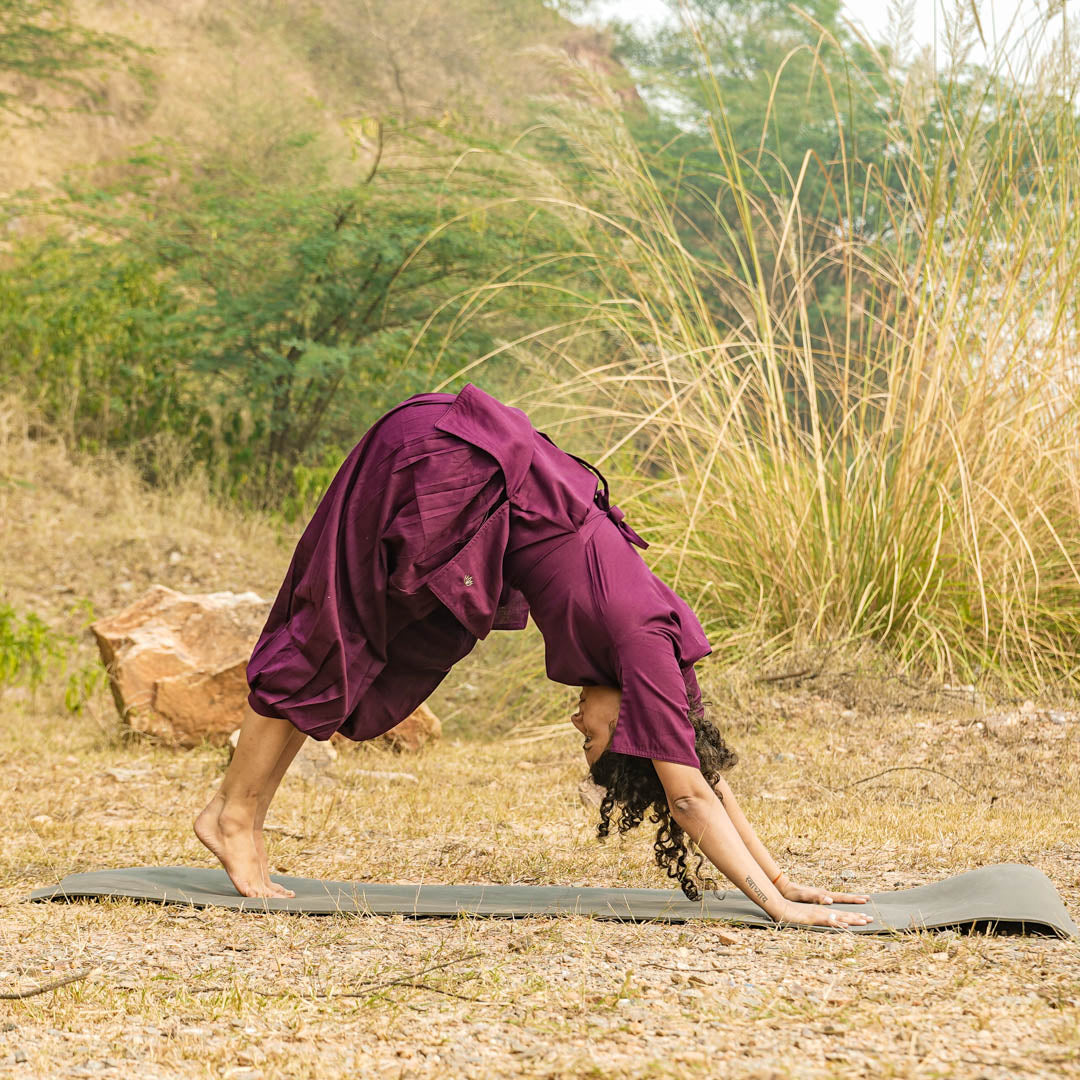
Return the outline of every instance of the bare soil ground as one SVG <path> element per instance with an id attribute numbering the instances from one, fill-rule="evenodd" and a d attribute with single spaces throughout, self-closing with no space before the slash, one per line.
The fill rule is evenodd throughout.
<path id="1" fill-rule="evenodd" d="M 489 921 L 245 915 L 121 903 L 26 904 L 28 891 L 83 869 L 150 864 L 209 864 L 189 827 L 225 767 L 225 750 L 175 752 L 124 736 L 103 691 L 79 719 L 64 713 L 59 686 L 32 694 L 19 686 L 0 691 L 0 816 L 0 993 L 14 995 L 74 974 L 77 980 L 35 996 L 0 1001 L 0 1075 L 16 1077 L 506 1077 L 959 1077 L 1074 1076 L 1080 1073 L 1080 941 L 938 933 L 875 938 L 785 930 L 726 930 L 710 925 L 625 925 L 574 918 Z M 1066 702 L 995 702 L 878 673 L 870 659 L 855 657 L 856 671 L 760 683 L 761 672 L 704 671 L 704 685 L 740 762 L 729 778 L 764 839 L 797 881 L 868 891 L 906 887 L 993 862 L 1031 862 L 1051 876 L 1075 919 L 1080 917 L 1080 717 Z M 288 777 L 272 812 L 272 863 L 282 872 L 355 880 L 662 885 L 645 832 L 601 845 L 575 790 L 583 772 L 577 735 L 567 725 L 530 736 L 527 721 L 565 711 L 573 692 L 536 683 L 518 700 L 506 687 L 512 649 L 506 639 L 463 664 L 437 704 L 451 719 L 447 740 L 413 758 L 363 746 L 342 754 L 326 773 Z M 290 540 L 265 522 L 229 517 L 188 488 L 150 496 L 123 469 L 74 464 L 58 449 L 27 442 L 10 429 L 0 443 L 0 599 L 73 631 L 84 621 L 76 600 L 109 612 L 156 579 L 190 591 L 248 587 L 270 594 L 286 562 Z M 372 779 L 370 770 L 410 771 L 419 783 Z"/>

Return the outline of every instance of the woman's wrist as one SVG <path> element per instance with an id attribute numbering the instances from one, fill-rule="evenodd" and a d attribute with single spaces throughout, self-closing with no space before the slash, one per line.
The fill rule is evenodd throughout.
<path id="1" fill-rule="evenodd" d="M 779 903 L 773 906 L 773 910 L 767 912 L 774 921 L 778 923 L 788 921 L 793 902 L 781 896 Z"/>
<path id="2" fill-rule="evenodd" d="M 790 902 L 784 894 L 784 887 L 787 882 L 786 876 L 782 870 L 769 881 L 779 895 L 779 901 L 772 900 L 768 905 L 763 905 L 768 915 L 776 921 L 784 921 Z"/>

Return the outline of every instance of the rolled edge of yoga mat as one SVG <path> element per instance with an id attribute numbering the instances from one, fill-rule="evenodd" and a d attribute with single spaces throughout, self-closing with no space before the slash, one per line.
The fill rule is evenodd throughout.
<path id="1" fill-rule="evenodd" d="M 752 926 L 777 927 L 754 903 L 735 890 L 709 894 L 700 902 L 689 901 L 673 889 L 613 889 L 590 887 L 487 885 L 399 885 L 340 882 L 276 875 L 276 879 L 298 894 L 289 900 L 239 897 L 223 870 L 175 866 L 125 868 L 67 875 L 58 886 L 34 890 L 29 899 L 35 901 L 117 898 L 268 913 L 389 915 L 398 914 L 414 917 L 515 917 L 575 914 L 611 920 L 683 922 L 696 919 L 717 920 Z M 1051 934 L 1070 939 L 1080 935 L 1050 879 L 1037 868 L 1012 863 L 977 869 L 910 889 L 871 894 L 868 905 L 834 905 L 837 909 L 871 910 L 876 920 L 851 932 L 876 934 L 925 929 L 964 928 L 992 931 Z"/>

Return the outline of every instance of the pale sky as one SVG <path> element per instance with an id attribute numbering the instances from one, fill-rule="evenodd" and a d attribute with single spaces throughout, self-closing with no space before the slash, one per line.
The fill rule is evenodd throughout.
<path id="1" fill-rule="evenodd" d="M 991 45 L 1004 37 L 1011 21 L 1015 16 L 1019 25 L 1028 23 L 1050 4 L 1053 0 L 976 0 L 984 34 Z M 670 10 L 663 0 L 595 0 L 592 17 L 601 19 L 616 17 L 628 21 L 649 24 L 668 17 Z M 844 9 L 849 20 L 860 25 L 871 38 L 882 39 L 887 35 L 889 0 L 863 0 L 856 2 L 845 0 Z M 934 42 L 936 30 L 939 41 L 943 32 L 942 0 L 915 0 L 913 35 L 916 45 L 928 45 Z M 1080 0 L 1063 0 L 1072 16 L 1080 9 Z M 959 0 L 944 0 L 951 11 Z"/>

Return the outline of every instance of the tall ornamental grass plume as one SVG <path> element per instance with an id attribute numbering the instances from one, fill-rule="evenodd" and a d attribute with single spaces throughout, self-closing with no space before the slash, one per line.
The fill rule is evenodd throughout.
<path id="1" fill-rule="evenodd" d="M 501 348 L 524 373 L 519 401 L 618 478 L 618 500 L 652 545 L 653 566 L 697 607 L 718 649 L 735 657 L 760 648 L 875 641 L 904 666 L 964 682 L 986 672 L 1014 685 L 1075 687 L 1080 666 L 1080 410 L 1077 374 L 1076 298 L 1080 257 L 1080 176 L 1075 79 L 1066 34 L 1048 21 L 1005 43 L 982 68 L 964 61 L 981 28 L 959 17 L 948 25 L 948 58 L 926 55 L 901 68 L 894 53 L 860 46 L 875 62 L 855 67 L 825 30 L 799 69 L 826 91 L 836 151 L 830 159 L 808 151 L 794 169 L 773 148 L 774 107 L 787 67 L 776 73 L 760 141 L 737 140 L 702 37 L 697 52 L 708 109 L 657 154 L 644 153 L 596 81 L 552 110 L 544 131 L 572 148 L 578 173 L 571 188 L 532 167 L 537 207 L 560 214 L 575 236 L 576 250 L 552 254 L 568 264 L 558 323 Z M 857 108 L 875 112 L 883 139 L 859 141 L 848 136 Z M 528 265 L 490 285 L 538 296 Z"/>

